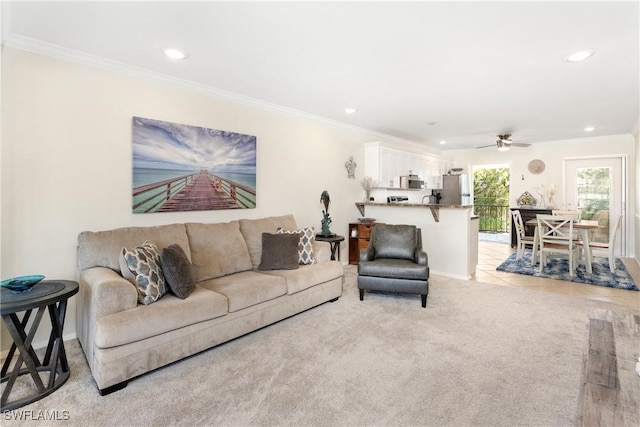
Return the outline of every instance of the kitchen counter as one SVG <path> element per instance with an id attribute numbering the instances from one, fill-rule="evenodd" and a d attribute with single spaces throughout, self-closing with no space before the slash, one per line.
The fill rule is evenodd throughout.
<path id="1" fill-rule="evenodd" d="M 388 203 L 364 202 L 356 204 L 363 217 L 366 208 L 366 216 L 375 218 L 378 222 L 390 224 L 411 224 L 421 228 L 423 248 L 428 255 L 430 269 L 433 274 L 464 279 L 470 279 L 476 270 L 477 262 L 479 217 L 473 213 L 472 205 L 456 205 L 405 203 Z"/>
<path id="2" fill-rule="evenodd" d="M 429 208 L 435 221 L 439 223 L 439 209 L 472 209 L 474 205 L 438 204 L 427 204 L 413 203 L 399 202 L 391 203 L 369 202 L 356 202 L 356 206 L 362 216 L 365 216 L 366 206 L 377 207 L 384 207 L 417 208 Z"/>

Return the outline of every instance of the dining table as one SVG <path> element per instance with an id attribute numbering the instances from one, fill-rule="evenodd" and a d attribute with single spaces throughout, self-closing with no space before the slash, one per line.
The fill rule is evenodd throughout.
<path id="1" fill-rule="evenodd" d="M 599 222 L 595 220 L 581 220 L 583 219 L 573 222 L 573 229 L 580 231 L 583 248 L 583 254 L 585 267 L 588 274 L 592 274 L 592 253 L 590 245 L 590 235 L 589 231 L 597 229 L 599 226 Z M 528 220 L 525 225 L 535 227 L 534 236 L 534 242 L 539 242 L 538 222 L 537 218 Z M 537 262 L 537 253 L 538 245 L 534 243 L 532 250 L 531 265 L 535 265 Z"/>

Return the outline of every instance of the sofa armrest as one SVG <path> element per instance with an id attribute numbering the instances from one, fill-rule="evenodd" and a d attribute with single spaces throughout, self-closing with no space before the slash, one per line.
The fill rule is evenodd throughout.
<path id="1" fill-rule="evenodd" d="M 111 269 L 103 267 L 93 267 L 80 272 L 79 281 L 83 297 L 84 304 L 88 305 L 94 321 L 107 315 L 131 309 L 137 306 L 138 299 L 136 288 L 127 280 Z"/>
<path id="2" fill-rule="evenodd" d="M 81 271 L 79 275 L 79 290 L 76 303 L 76 330 L 78 338 L 85 353 L 87 361 L 93 372 L 94 364 L 94 341 L 96 324 L 99 319 L 110 314 L 131 309 L 137 307 L 137 289 L 129 282 L 112 269 L 104 267 L 93 267 Z"/>

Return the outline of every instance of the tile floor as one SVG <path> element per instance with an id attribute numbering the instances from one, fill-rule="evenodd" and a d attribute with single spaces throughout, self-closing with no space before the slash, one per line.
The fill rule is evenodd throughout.
<path id="1" fill-rule="evenodd" d="M 588 285 L 564 281 L 497 271 L 496 267 L 500 264 L 514 251 L 507 243 L 488 241 L 479 241 L 479 260 L 474 279 L 481 282 L 517 287 L 525 287 L 542 291 L 571 295 L 582 296 L 590 299 L 640 307 L 640 292 Z M 622 258 L 625 266 L 633 278 L 636 284 L 640 286 L 640 268 L 634 259 Z"/>

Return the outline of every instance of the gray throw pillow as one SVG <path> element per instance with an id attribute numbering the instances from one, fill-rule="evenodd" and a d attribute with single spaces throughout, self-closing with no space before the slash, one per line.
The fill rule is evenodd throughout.
<path id="1" fill-rule="evenodd" d="M 300 233 L 284 234 L 278 234 L 262 233 L 262 247 L 261 260 L 258 270 L 293 270 L 298 268 L 298 244 L 300 240 Z"/>
<path id="2" fill-rule="evenodd" d="M 177 244 L 173 244 L 162 250 L 161 257 L 162 270 L 166 281 L 171 291 L 180 299 L 185 299 L 191 294 L 195 287 L 195 276 L 192 265 L 181 246 Z"/>

